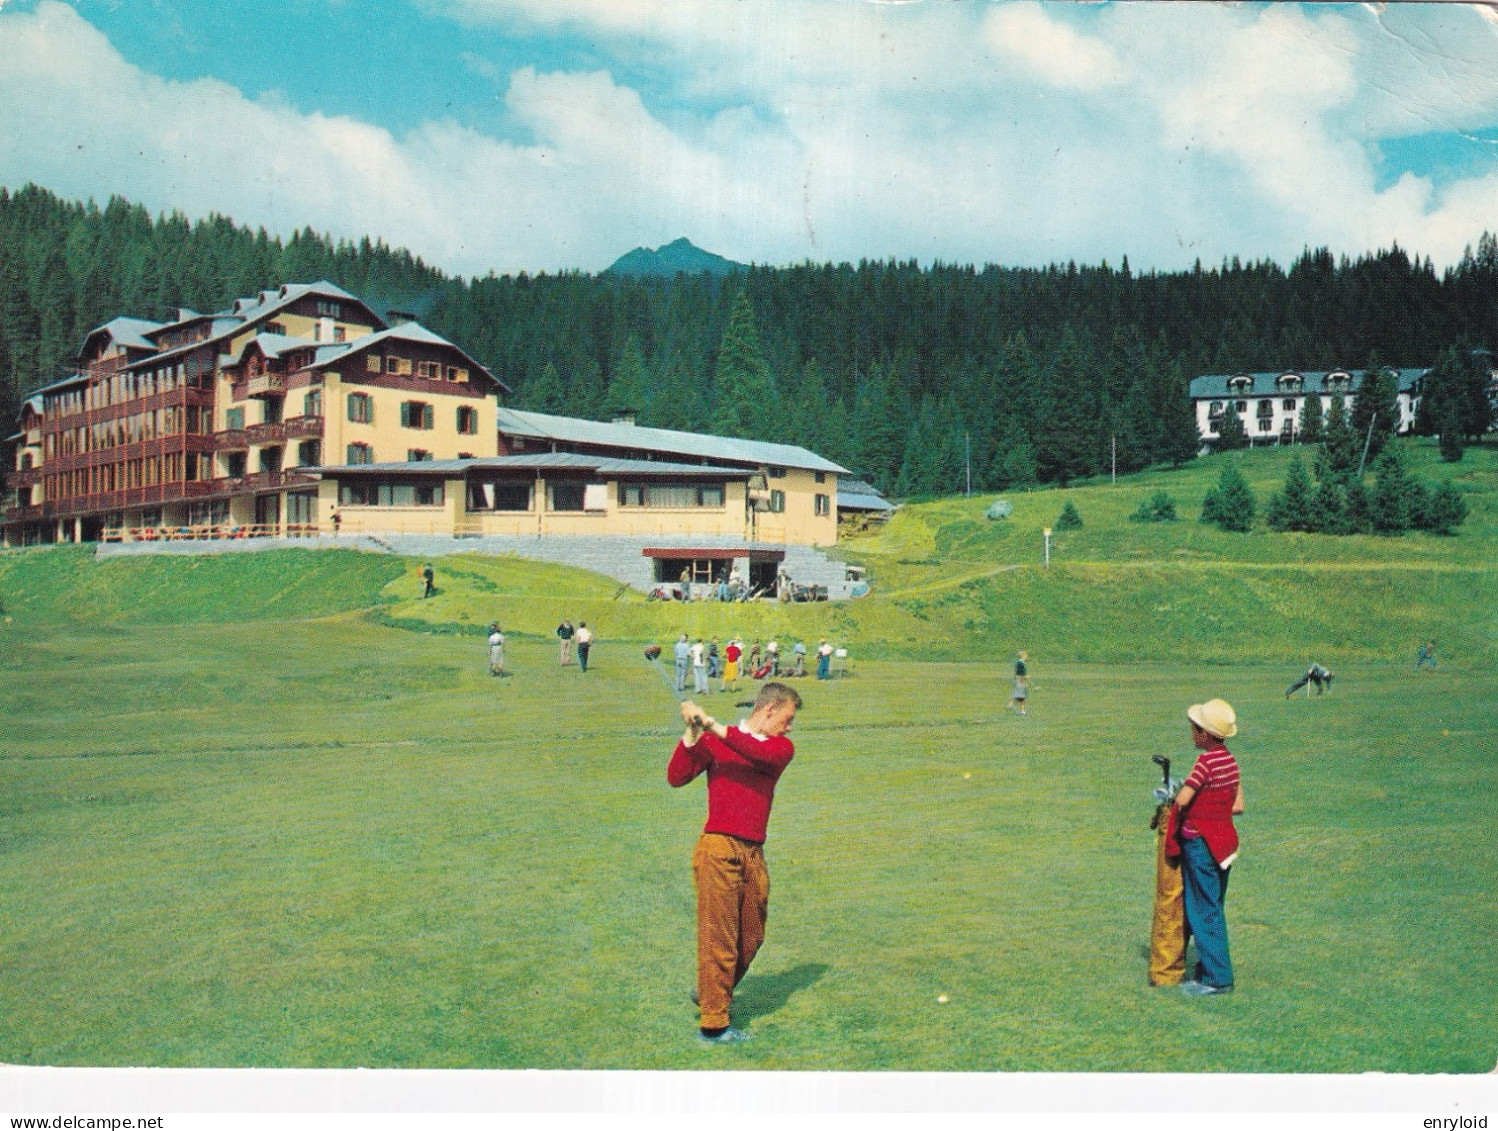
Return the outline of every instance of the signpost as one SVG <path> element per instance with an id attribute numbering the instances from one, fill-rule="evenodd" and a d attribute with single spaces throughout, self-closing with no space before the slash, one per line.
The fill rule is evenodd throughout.
<path id="1" fill-rule="evenodd" d="M 1050 559 L 1050 543 L 1052 531 L 1051 528 L 1044 528 L 1044 563 L 1048 568 Z"/>

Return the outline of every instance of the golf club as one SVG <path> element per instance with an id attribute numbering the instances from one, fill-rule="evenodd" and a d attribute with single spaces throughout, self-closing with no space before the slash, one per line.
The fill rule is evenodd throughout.
<path id="1" fill-rule="evenodd" d="M 1157 804 L 1149 826 L 1152 830 L 1157 828 L 1167 809 L 1173 800 L 1177 785 L 1170 777 L 1170 759 L 1162 755 L 1151 755 L 1151 761 L 1162 768 L 1162 784 L 1152 792 Z"/>
<path id="2" fill-rule="evenodd" d="M 660 645 L 650 644 L 644 650 L 644 655 L 646 659 L 658 672 L 678 702 L 684 701 L 687 697 L 685 692 L 677 689 L 674 679 L 661 663 L 659 658 L 662 650 Z"/>

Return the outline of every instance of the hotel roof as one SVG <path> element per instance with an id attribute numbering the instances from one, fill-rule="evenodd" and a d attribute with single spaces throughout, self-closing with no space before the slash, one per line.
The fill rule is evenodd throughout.
<path id="1" fill-rule="evenodd" d="M 754 466 L 789 467 L 847 475 L 849 470 L 806 449 L 796 446 L 638 426 L 632 424 L 600 422 L 502 407 L 498 411 L 497 427 L 501 434 L 562 443 L 593 445 L 661 453 Z"/>
<path id="2" fill-rule="evenodd" d="M 523 455 L 461 459 L 334 465 L 302 469 L 322 474 L 384 474 L 460 475 L 473 471 L 578 471 L 602 476 L 709 477 L 743 479 L 752 473 L 748 469 L 695 464 L 610 458 L 571 453 L 538 453 Z"/>

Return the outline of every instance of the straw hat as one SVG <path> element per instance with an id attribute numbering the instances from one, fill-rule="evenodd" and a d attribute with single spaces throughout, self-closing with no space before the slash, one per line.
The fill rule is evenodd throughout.
<path id="1" fill-rule="evenodd" d="M 1219 698 L 1189 707 L 1187 713 L 1189 719 L 1204 731 L 1219 738 L 1230 738 L 1237 734 L 1236 715 L 1230 704 Z"/>

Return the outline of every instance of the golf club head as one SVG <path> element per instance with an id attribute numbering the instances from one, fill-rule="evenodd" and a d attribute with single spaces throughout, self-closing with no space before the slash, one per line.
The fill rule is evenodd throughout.
<path id="1" fill-rule="evenodd" d="M 1156 754 L 1151 756 L 1151 760 L 1153 763 L 1162 767 L 1168 767 L 1170 764 L 1170 759 L 1162 755 Z"/>

